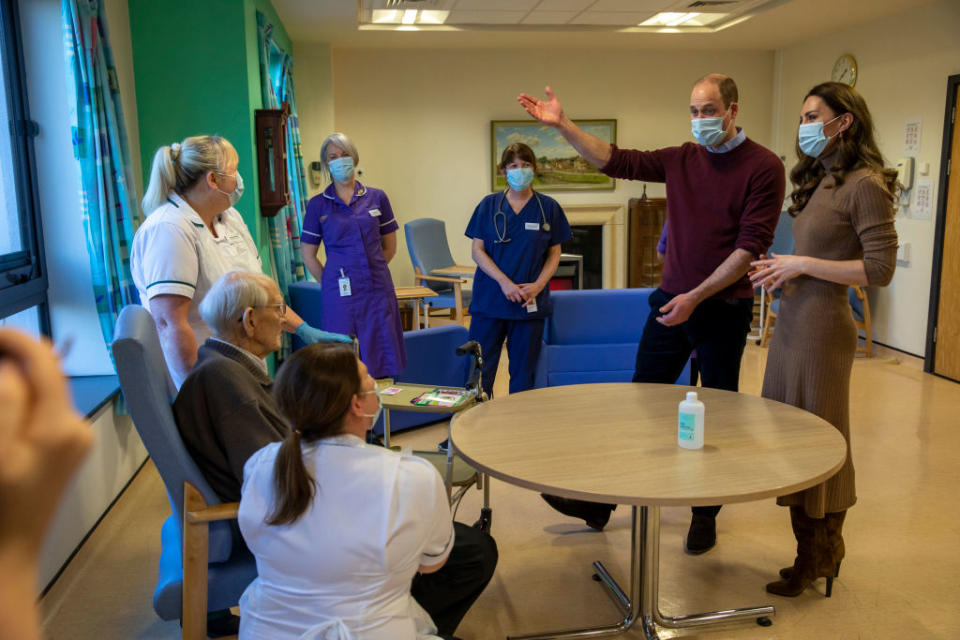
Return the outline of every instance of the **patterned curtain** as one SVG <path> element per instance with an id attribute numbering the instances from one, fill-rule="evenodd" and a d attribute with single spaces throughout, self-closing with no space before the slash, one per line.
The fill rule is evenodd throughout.
<path id="1" fill-rule="evenodd" d="M 139 298 L 130 273 L 129 250 L 135 230 L 141 220 L 138 208 L 135 204 L 134 187 L 118 82 L 108 35 L 103 0 L 61 0 L 61 4 L 73 146 L 81 175 L 81 197 L 86 245 L 90 261 L 95 299 L 103 336 L 110 354 L 116 318 L 123 306 L 138 303 Z"/>
<path id="2" fill-rule="evenodd" d="M 287 122 L 287 155 L 289 188 L 292 202 L 280 210 L 276 216 L 268 219 L 273 260 L 276 271 L 276 279 L 284 296 L 288 296 L 288 285 L 292 282 L 304 280 L 305 272 L 300 252 L 301 225 L 307 202 L 307 192 L 300 143 L 300 136 L 296 106 L 293 89 L 293 58 L 281 49 L 272 37 L 273 26 L 268 24 L 264 15 L 258 11 L 256 15 L 258 28 L 261 89 L 264 108 L 279 108 L 284 101 L 289 102 L 290 116 Z"/>

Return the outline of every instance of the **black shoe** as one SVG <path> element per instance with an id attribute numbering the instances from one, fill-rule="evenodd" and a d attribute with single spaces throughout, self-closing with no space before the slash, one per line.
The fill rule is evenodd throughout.
<path id="1" fill-rule="evenodd" d="M 609 520 L 610 516 L 616 505 L 571 499 L 545 494 L 540 495 L 554 509 L 565 515 L 584 520 L 588 526 L 601 532 Z"/>
<path id="2" fill-rule="evenodd" d="M 689 554 L 697 555 L 706 552 L 715 546 L 716 542 L 716 521 L 715 516 L 704 515 L 700 514 L 693 514 L 690 526 L 685 543 L 685 551 Z"/>
<path id="3" fill-rule="evenodd" d="M 437 445 L 437 450 L 442 453 L 447 453 L 449 448 L 449 437 Z"/>
<path id="4" fill-rule="evenodd" d="M 209 612 L 207 618 L 207 638 L 219 638 L 229 636 L 235 636 L 239 634 L 240 617 L 233 614 L 228 610 Z"/>

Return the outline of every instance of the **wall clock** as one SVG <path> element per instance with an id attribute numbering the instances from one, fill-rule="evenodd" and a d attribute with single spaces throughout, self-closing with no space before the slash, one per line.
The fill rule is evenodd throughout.
<path id="1" fill-rule="evenodd" d="M 837 59 L 833 66 L 831 78 L 834 82 L 839 82 L 847 84 L 852 87 L 856 84 L 858 73 L 857 63 L 854 57 L 849 54 L 844 54 Z"/>

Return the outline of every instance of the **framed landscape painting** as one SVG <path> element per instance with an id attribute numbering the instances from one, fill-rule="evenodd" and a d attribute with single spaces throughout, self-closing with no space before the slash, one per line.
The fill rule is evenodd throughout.
<path id="1" fill-rule="evenodd" d="M 536 121 L 523 120 L 519 121 L 491 121 L 491 191 L 503 191 L 507 186 L 506 180 L 497 169 L 503 150 L 512 143 L 522 142 L 531 147 L 537 159 L 537 172 L 532 187 L 542 191 L 598 190 L 614 190 L 615 180 L 601 173 L 580 156 L 557 130 Z M 598 120 L 575 120 L 576 124 L 589 133 L 611 143 L 616 143 L 616 119 Z"/>

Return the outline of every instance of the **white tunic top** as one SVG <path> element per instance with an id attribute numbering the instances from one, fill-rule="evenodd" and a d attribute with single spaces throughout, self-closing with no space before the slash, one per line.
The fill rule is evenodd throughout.
<path id="1" fill-rule="evenodd" d="M 273 469 L 280 443 L 268 444 L 246 462 L 238 519 L 242 535 L 256 558 L 258 576 L 245 591 L 240 602 L 241 615 L 240 640 L 396 640 L 434 638 L 435 625 L 411 596 L 411 581 L 420 565 L 433 566 L 446 560 L 454 544 L 454 530 L 443 482 L 435 468 L 422 459 L 373 446 L 352 435 L 341 435 L 303 446 L 304 463 L 317 482 L 314 500 L 303 516 L 291 525 L 269 526 L 264 521 L 274 507 Z"/>
<path id="2" fill-rule="evenodd" d="M 142 303 L 150 311 L 150 299 L 159 294 L 174 294 L 191 298 L 188 314 L 188 321 L 200 346 L 213 333 L 199 315 L 198 305 L 214 282 L 227 271 L 236 270 L 261 273 L 261 261 L 251 235 L 239 213 L 231 207 L 218 216 L 213 223 L 216 236 L 211 233 L 197 213 L 178 194 L 172 193 L 166 203 L 154 210 L 137 230 L 131 248 L 130 259 L 132 276 Z M 174 381 L 178 388 L 183 381 L 174 376 Z"/>

